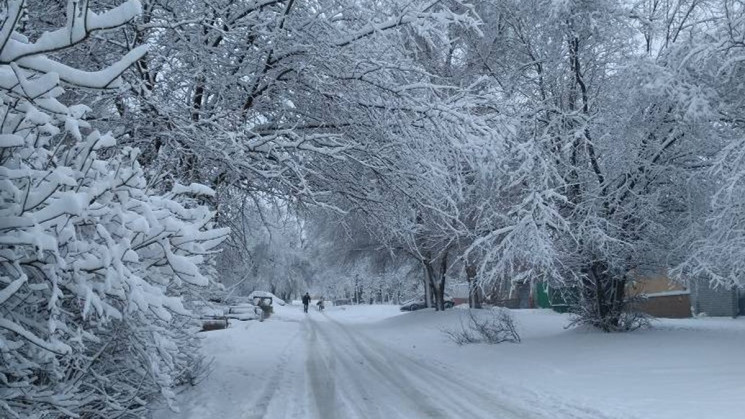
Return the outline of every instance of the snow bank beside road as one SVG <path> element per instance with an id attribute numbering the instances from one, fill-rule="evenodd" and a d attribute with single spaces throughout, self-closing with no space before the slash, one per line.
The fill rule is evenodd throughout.
<path id="1" fill-rule="evenodd" d="M 442 313 L 426 310 L 363 325 L 367 333 L 383 340 L 388 344 L 423 359 L 432 359 L 454 365 L 458 370 L 483 379 L 505 380 L 543 393 L 556 395 L 575 404 L 590 407 L 606 414 L 620 417 L 654 419 L 709 418 L 742 418 L 745 406 L 745 358 L 742 354 L 745 347 L 745 318 L 662 319 L 653 322 L 653 329 L 620 334 L 610 334 L 584 329 L 564 329 L 569 316 L 546 310 L 512 310 L 524 343 L 514 344 L 456 346 L 440 331 L 444 328 L 457 328 L 464 311 L 449 310 Z"/>

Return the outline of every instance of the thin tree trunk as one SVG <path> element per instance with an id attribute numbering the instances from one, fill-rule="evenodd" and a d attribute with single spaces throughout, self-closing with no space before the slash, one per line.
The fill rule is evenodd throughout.
<path id="1" fill-rule="evenodd" d="M 424 281 L 425 303 L 428 308 L 432 307 L 433 295 L 434 287 L 433 270 L 431 265 L 431 261 L 428 257 L 421 261 L 423 266 L 424 272 Z"/>
<path id="2" fill-rule="evenodd" d="M 466 267 L 466 272 L 468 287 L 468 299 L 469 307 L 478 309 L 482 308 L 482 305 L 480 291 L 478 285 L 476 281 L 476 275 L 477 271 L 476 267 L 472 264 L 468 264 Z"/>
<path id="3" fill-rule="evenodd" d="M 444 292 L 448 263 L 447 265 L 448 252 L 446 252 L 441 256 L 439 275 L 439 280 L 437 286 L 435 290 L 436 304 L 436 309 L 439 311 L 444 311 Z"/>

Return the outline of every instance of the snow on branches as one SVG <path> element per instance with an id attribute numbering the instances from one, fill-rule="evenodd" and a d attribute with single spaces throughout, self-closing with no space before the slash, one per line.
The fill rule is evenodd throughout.
<path id="1" fill-rule="evenodd" d="M 212 212 L 197 203 L 198 196 L 212 191 L 199 185 L 179 186 L 163 196 L 153 193 L 137 161 L 138 149 L 117 146 L 114 136 L 96 131 L 82 118 L 88 109 L 85 105 L 67 106 L 59 100 L 64 93 L 59 80 L 77 87 L 112 87 L 119 74 L 146 51 L 140 47 L 101 71 L 90 73 L 67 67 L 43 54 L 70 48 L 87 37 L 91 31 L 116 27 L 136 17 L 140 4 L 133 0 L 98 16 L 88 9 L 88 2 L 69 1 L 67 26 L 41 36 L 34 44 L 13 29 L 23 8 L 22 1 L 10 1 L 2 14 L 4 21 L 0 36 L 0 362 L 0 413 L 14 417 L 81 417 L 141 412 L 147 400 L 160 396 L 172 397 L 171 389 L 198 362 L 192 352 L 194 339 L 188 331 L 188 313 L 180 296 L 188 287 L 208 285 L 199 268 L 228 232 L 224 229 L 211 229 Z"/>

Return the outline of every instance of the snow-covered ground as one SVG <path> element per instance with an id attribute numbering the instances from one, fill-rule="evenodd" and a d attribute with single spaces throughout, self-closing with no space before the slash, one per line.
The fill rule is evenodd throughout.
<path id="1" fill-rule="evenodd" d="M 215 358 L 213 373 L 197 387 L 182 392 L 180 414 L 163 409 L 155 412 L 156 419 L 185 418 L 405 418 L 426 417 L 517 418 L 722 418 L 743 418 L 745 405 L 745 319 L 713 318 L 657 321 L 653 329 L 624 334 L 607 334 L 585 330 L 564 330 L 568 317 L 546 310 L 513 310 L 524 342 L 516 344 L 456 346 L 441 330 L 458 327 L 465 311 L 456 309 L 440 313 L 428 310 L 402 314 L 396 306 L 342 306 L 303 315 L 301 306 L 275 307 L 276 314 L 264 322 L 233 322 L 230 329 L 205 333 L 204 350 Z"/>

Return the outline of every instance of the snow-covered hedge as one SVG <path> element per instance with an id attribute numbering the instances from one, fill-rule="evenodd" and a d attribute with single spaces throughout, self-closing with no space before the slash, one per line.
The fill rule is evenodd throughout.
<path id="1" fill-rule="evenodd" d="M 63 93 L 60 82 L 88 87 L 112 86 L 120 72 L 146 52 L 139 48 L 105 69 L 92 74 L 57 63 L 42 53 L 68 48 L 87 38 L 89 31 L 115 27 L 133 18 L 139 9 L 139 2 L 133 0 L 98 16 L 87 9 L 87 2 L 69 2 L 67 27 L 42 35 L 34 44 L 13 30 L 21 12 L 22 1 L 9 1 L 0 15 L 3 23 L 0 35 L 0 417 L 108 417 L 144 414 L 146 402 L 162 396 L 172 401 L 174 385 L 194 379 L 193 372 L 200 364 L 191 319 L 181 297 L 189 288 L 208 285 L 208 279 L 199 271 L 207 256 L 228 232 L 209 227 L 213 213 L 196 203 L 196 195 L 212 192 L 201 185 L 175 186 L 169 194 L 154 194 L 137 162 L 138 150 L 118 147 L 112 135 L 98 132 L 82 119 L 88 108 L 82 105 L 67 106 L 58 100 Z"/>

